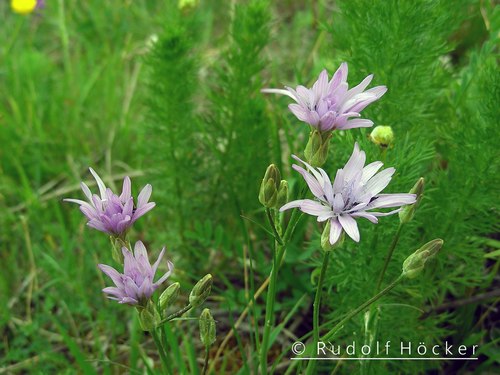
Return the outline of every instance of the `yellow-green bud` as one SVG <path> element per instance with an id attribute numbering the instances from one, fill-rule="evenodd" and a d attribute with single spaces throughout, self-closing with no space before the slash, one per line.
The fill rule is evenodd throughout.
<path id="1" fill-rule="evenodd" d="M 278 195 L 278 191 L 280 187 L 281 175 L 279 169 L 272 163 L 267 169 L 264 177 L 262 181 L 259 193 L 259 200 L 261 204 L 268 208 L 272 208 L 276 206 L 277 199 Z"/>
<path id="2" fill-rule="evenodd" d="M 436 239 L 427 243 L 408 257 L 403 264 L 403 275 L 411 279 L 417 277 L 419 273 L 423 270 L 426 262 L 430 259 L 434 257 L 441 248 L 443 244 L 443 239 Z"/>
<path id="3" fill-rule="evenodd" d="M 392 128 L 389 126 L 376 126 L 371 133 L 369 137 L 372 142 L 381 147 L 384 148 L 390 147 L 394 141 L 394 134 Z"/>
<path id="4" fill-rule="evenodd" d="M 216 339 L 216 326 L 215 321 L 212 316 L 209 309 L 205 308 L 200 315 L 199 322 L 200 338 L 205 347 L 208 347 L 214 343 Z"/>
<path id="5" fill-rule="evenodd" d="M 423 195 L 425 183 L 424 178 L 420 177 L 409 193 L 416 195 L 416 200 L 414 204 L 404 206 L 399 213 L 400 223 L 405 224 L 411 221 Z"/>
<path id="6" fill-rule="evenodd" d="M 180 293 L 180 283 L 176 282 L 172 284 L 160 295 L 159 300 L 159 304 L 161 311 L 165 310 L 166 309 L 174 303 L 177 299 Z"/>
<path id="7" fill-rule="evenodd" d="M 286 180 L 281 180 L 280 186 L 278 192 L 276 204 L 276 207 L 279 208 L 286 204 L 288 201 L 288 184 Z"/>
<path id="8" fill-rule="evenodd" d="M 190 294 L 189 298 L 189 302 L 193 308 L 201 305 L 206 299 L 209 295 L 211 291 L 211 287 L 213 282 L 211 274 L 207 274 L 200 280 L 197 283 L 193 288 Z"/>
<path id="9" fill-rule="evenodd" d="M 323 133 L 317 130 L 314 130 L 310 133 L 308 142 L 304 151 L 304 155 L 306 160 L 311 166 L 316 167 L 321 167 L 326 161 L 328 156 L 329 142 L 333 132 L 325 132 Z"/>
<path id="10" fill-rule="evenodd" d="M 198 0 L 179 0 L 178 5 L 179 9 L 184 10 L 190 10 L 198 6 Z"/>
<path id="11" fill-rule="evenodd" d="M 342 231 L 340 238 L 332 245 L 329 240 L 330 236 L 331 223 L 330 220 L 328 220 L 322 233 L 321 240 L 321 246 L 324 251 L 331 251 L 338 247 L 343 246 L 342 245 L 344 241 L 344 231 Z"/>

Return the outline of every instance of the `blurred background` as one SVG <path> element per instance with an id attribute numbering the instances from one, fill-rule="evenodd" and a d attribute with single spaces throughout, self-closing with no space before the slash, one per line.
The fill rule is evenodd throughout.
<path id="1" fill-rule="evenodd" d="M 95 264 L 112 262 L 108 236 L 88 228 L 76 206 L 61 202 L 64 197 L 84 199 L 78 183 L 83 180 L 96 190 L 88 169 L 91 165 L 115 192 L 125 175 L 132 177 L 133 195 L 150 182 L 157 207 L 136 223 L 130 239 L 143 240 L 155 256 L 164 245 L 176 267 L 172 280 L 180 281 L 185 295 L 206 272 L 214 276 L 214 289 L 207 303 L 217 321 L 218 340 L 211 353 L 214 374 L 256 373 L 255 332 L 263 320 L 264 302 L 260 299 L 220 354 L 217 349 L 268 274 L 271 266 L 269 235 L 252 221 L 266 222 L 257 197 L 261 180 L 269 163 L 276 163 L 291 186 L 290 198 L 297 198 L 298 174 L 290 170 L 292 152 L 301 156 L 310 130 L 286 109 L 290 98 L 260 94 L 261 87 L 310 86 L 324 67 L 332 74 L 343 61 L 348 62 L 351 87 L 373 72 L 373 85 L 387 85 L 389 93 L 364 111 L 365 117 L 395 130 L 395 144 L 384 150 L 369 141 L 370 128 L 334 133 L 325 170 L 332 174 L 347 161 L 356 140 L 371 161 L 380 160 L 398 170 L 387 192 L 407 192 L 421 175 L 426 179 L 426 193 L 413 221 L 405 227 L 385 280 L 395 279 L 405 258 L 427 241 L 442 237 L 446 244 L 435 262 L 417 279 L 402 284 L 380 304 L 380 340 L 479 345 L 479 361 L 435 362 L 378 362 L 365 369 L 353 360 L 319 365 L 319 373 L 495 373 L 499 371 L 499 280 L 500 250 L 498 217 L 500 77 L 498 67 L 500 13 L 493 0 L 421 1 L 322 0 L 174 1 L 79 1 L 47 0 L 22 15 L 6 0 L 0 2 L 0 358 L 0 373 L 144 373 L 158 361 L 151 338 L 140 330 L 132 309 L 107 300 L 100 291 L 107 282 Z M 310 331 L 314 288 L 321 259 L 319 247 L 320 226 L 310 217 L 300 221 L 278 280 L 277 327 L 269 355 L 279 373 L 298 373 L 289 360 L 291 343 Z M 373 295 L 373 287 L 398 224 L 398 215 L 381 219 L 378 225 L 360 221 L 361 243 L 348 242 L 332 256 L 321 320 L 332 323 Z M 180 374 L 196 374 L 203 356 L 196 321 L 171 326 L 172 362 Z M 363 316 L 356 317 L 344 329 L 336 342 L 347 343 L 364 336 Z"/>

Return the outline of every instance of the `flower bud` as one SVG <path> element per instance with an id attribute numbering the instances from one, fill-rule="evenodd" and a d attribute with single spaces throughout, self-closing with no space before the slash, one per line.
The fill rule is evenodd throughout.
<path id="1" fill-rule="evenodd" d="M 422 271 L 424 267 L 426 262 L 430 259 L 434 257 L 441 248 L 443 244 L 443 239 L 436 239 L 427 243 L 408 257 L 403 264 L 403 275 L 411 279 L 415 278 Z"/>
<path id="2" fill-rule="evenodd" d="M 329 142 L 332 135 L 332 132 L 323 133 L 317 130 L 313 130 L 310 134 L 308 142 L 304 151 L 304 155 L 307 161 L 311 166 L 316 167 L 321 167 L 326 161 L 328 156 Z"/>
<path id="3" fill-rule="evenodd" d="M 337 242 L 333 244 L 330 243 L 330 236 L 331 224 L 330 220 L 328 220 L 322 233 L 321 240 L 321 246 L 324 251 L 331 251 L 338 247 L 342 246 L 345 237 L 344 235 L 344 231 L 342 231 L 341 235 Z"/>
<path id="4" fill-rule="evenodd" d="M 288 184 L 286 180 L 281 180 L 280 186 L 278 192 L 277 198 L 276 205 L 277 208 L 281 207 L 287 203 L 288 201 Z"/>
<path id="5" fill-rule="evenodd" d="M 178 5 L 179 9 L 184 10 L 189 10 L 193 9 L 197 7 L 199 2 L 198 0 L 179 0 Z"/>
<path id="6" fill-rule="evenodd" d="M 401 224 L 405 224 L 411 221 L 423 195 L 425 182 L 424 178 L 420 177 L 409 193 L 416 195 L 416 200 L 414 204 L 404 206 L 399 213 L 399 216 Z"/>
<path id="7" fill-rule="evenodd" d="M 164 290 L 165 291 L 160 295 L 159 300 L 159 305 L 162 312 L 164 310 L 173 304 L 177 299 L 179 295 L 180 291 L 180 285 L 177 281 Z"/>
<path id="8" fill-rule="evenodd" d="M 261 204 L 268 208 L 272 208 L 276 206 L 278 191 L 280 187 L 281 175 L 278 168 L 272 163 L 267 169 L 264 177 L 262 181 L 259 193 L 259 200 Z"/>
<path id="9" fill-rule="evenodd" d="M 160 320 L 160 316 L 155 308 L 153 303 L 148 303 L 145 308 L 138 308 L 140 326 L 143 331 L 152 331 Z"/>
<path id="10" fill-rule="evenodd" d="M 208 347 L 214 343 L 216 339 L 216 326 L 215 321 L 212 316 L 209 309 L 205 308 L 202 312 L 199 319 L 199 326 L 200 336 L 201 340 L 205 347 Z"/>
<path id="11" fill-rule="evenodd" d="M 376 126 L 371 133 L 369 137 L 371 141 L 382 148 L 386 148 L 392 145 L 394 141 L 394 134 L 392 128 L 389 126 Z"/>
<path id="12" fill-rule="evenodd" d="M 200 280 L 197 283 L 193 288 L 190 294 L 189 299 L 189 303 L 194 307 L 200 306 L 206 299 L 209 295 L 211 291 L 211 287 L 213 282 L 211 274 L 207 274 Z"/>

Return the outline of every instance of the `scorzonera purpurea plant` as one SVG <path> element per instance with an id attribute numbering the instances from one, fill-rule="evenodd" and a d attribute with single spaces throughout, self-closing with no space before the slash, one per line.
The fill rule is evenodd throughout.
<path id="1" fill-rule="evenodd" d="M 294 210 L 286 227 L 280 213 L 295 208 L 306 214 L 316 217 L 318 222 L 325 223 L 319 246 L 324 253 L 313 305 L 313 317 L 312 342 L 305 354 L 313 359 L 317 354 L 314 346 L 322 339 L 332 339 L 346 321 L 370 307 L 365 319 L 371 322 L 375 314 L 373 307 L 378 300 L 404 279 L 416 277 L 423 268 L 426 261 L 434 256 L 442 246 L 443 240 L 437 239 L 424 245 L 404 262 L 401 275 L 381 291 L 385 273 L 400 235 L 402 226 L 411 220 L 423 193 L 423 178 L 419 179 L 409 193 L 383 194 L 383 190 L 388 186 L 395 172 L 392 167 L 379 171 L 384 163 L 380 161 L 374 161 L 366 165 L 366 155 L 356 142 L 351 156 L 343 168 L 330 175 L 321 167 L 327 162 L 330 142 L 335 131 L 373 126 L 373 121 L 361 118 L 361 111 L 381 98 L 388 91 L 384 85 L 365 90 L 372 80 L 374 75 L 367 76 L 360 84 L 350 89 L 347 81 L 348 69 L 346 62 L 342 64 L 329 81 L 327 71 L 323 70 L 310 90 L 300 84 L 296 89 L 263 89 L 262 92 L 286 95 L 296 102 L 287 107 L 297 118 L 310 126 L 309 138 L 304 151 L 305 162 L 295 155 L 291 156 L 302 165 L 291 166 L 303 177 L 304 183 L 298 199 L 288 202 L 288 182 L 281 179 L 281 173 L 273 163 L 268 167 L 260 188 L 259 199 L 265 208 L 274 237 L 272 254 L 273 262 L 267 294 L 266 313 L 260 350 L 260 370 L 263 375 L 269 372 L 268 354 L 270 335 L 274 327 L 274 306 L 276 298 L 276 287 L 278 272 L 283 263 L 287 247 L 296 225 L 301 216 Z M 400 223 L 397 233 L 390 247 L 372 299 L 352 311 L 321 337 L 319 312 L 325 276 L 333 250 L 341 252 L 345 232 L 354 242 L 360 242 L 361 238 L 356 219 L 364 218 L 377 225 L 380 217 L 389 215 L 399 213 Z M 375 128 L 371 136 L 372 141 L 383 149 L 389 147 L 393 139 L 392 128 L 385 126 Z M 316 361 L 309 359 L 305 373 L 313 375 L 316 371 Z M 307 191 L 312 192 L 313 199 L 307 198 Z M 388 212 L 380 211 L 389 208 Z"/>
<path id="2" fill-rule="evenodd" d="M 113 258 L 123 273 L 108 264 L 97 264 L 98 268 L 111 279 L 114 285 L 102 289 L 109 299 L 134 307 L 137 311 L 141 328 L 151 334 L 157 347 L 163 368 L 166 373 L 174 373 L 166 354 L 169 349 L 164 326 L 180 317 L 192 309 L 202 305 L 210 293 L 212 285 L 212 276 L 208 274 L 198 281 L 191 291 L 188 300 L 188 304 L 179 310 L 167 314 L 167 311 L 172 309 L 179 295 L 180 289 L 179 283 L 173 283 L 163 291 L 157 299 L 153 298 L 155 292 L 167 280 L 174 270 L 173 262 L 166 261 L 167 271 L 155 281 L 157 270 L 163 267 L 162 261 L 165 253 L 165 247 L 161 250 L 156 261 L 151 265 L 148 252 L 142 241 L 137 241 L 133 248 L 128 238 L 128 232 L 136 220 L 154 208 L 156 203 L 149 201 L 153 189 L 149 183 L 140 191 L 135 204 L 131 192 L 131 181 L 128 176 L 124 178 L 122 193 L 118 195 L 105 185 L 101 178 L 93 169 L 88 168 L 96 181 L 100 195 L 93 194 L 85 182 L 81 182 L 81 187 L 89 202 L 77 199 L 64 199 L 65 201 L 80 204 L 80 209 L 87 219 L 87 225 L 110 236 Z M 205 356 L 203 372 L 207 371 L 209 348 L 215 340 L 215 322 L 208 309 L 204 309 L 199 319 L 200 337 L 205 349 Z"/>
<path id="3" fill-rule="evenodd" d="M 364 311 L 368 328 L 377 324 L 376 302 L 405 279 L 416 277 L 422 270 L 426 262 L 437 254 L 443 243 L 440 239 L 429 241 L 404 261 L 400 276 L 383 288 L 384 276 L 404 225 L 412 219 L 423 193 L 424 181 L 421 177 L 409 193 L 384 193 L 396 171 L 393 167 L 383 168 L 383 161 L 367 161 L 366 154 L 355 141 L 352 153 L 343 168 L 331 172 L 326 164 L 334 132 L 373 126 L 373 121 L 360 118 L 362 110 L 382 97 L 387 90 L 384 85 L 365 90 L 374 76 L 370 75 L 350 90 L 347 81 L 347 64 L 343 63 L 329 81 L 327 70 L 323 71 L 310 90 L 301 85 L 294 89 L 262 89 L 266 93 L 278 93 L 291 97 L 296 103 L 289 106 L 290 111 L 300 120 L 308 124 L 311 130 L 304 152 L 305 161 L 292 153 L 291 157 L 298 163 L 291 167 L 301 175 L 299 197 L 289 201 L 289 185 L 275 164 L 269 165 L 262 181 L 258 197 L 266 212 L 273 238 L 272 263 L 265 305 L 265 316 L 258 356 L 260 373 L 266 374 L 270 371 L 268 357 L 272 333 L 275 323 L 276 288 L 279 270 L 283 266 L 287 248 L 298 222 L 304 214 L 316 217 L 317 223 L 324 223 L 318 247 L 322 249 L 323 256 L 314 298 L 312 322 L 312 340 L 306 353 L 312 359 L 316 357 L 315 343 L 333 338 L 348 320 Z M 212 277 L 209 273 L 197 283 L 190 293 L 187 306 L 167 315 L 167 309 L 172 308 L 179 294 L 179 283 L 173 283 L 155 299 L 155 293 L 168 280 L 174 269 L 172 262 L 163 262 L 165 247 L 161 250 L 155 262 L 150 264 L 148 251 L 142 241 L 136 241 L 133 248 L 129 239 L 129 230 L 137 220 L 155 207 L 155 202 L 149 202 L 152 192 L 151 184 L 145 185 L 135 201 L 132 195 L 130 178 L 125 177 L 121 194 L 117 195 L 107 187 L 97 173 L 90 168 L 100 193 L 95 195 L 83 181 L 81 187 L 87 200 L 64 199 L 68 202 L 79 204 L 88 226 L 110 236 L 113 259 L 117 263 L 117 267 L 99 263 L 98 268 L 115 284 L 102 289 L 109 299 L 135 307 L 142 329 L 150 332 L 157 346 L 164 371 L 175 374 L 167 358 L 168 347 L 163 326 L 204 303 L 211 290 Z M 320 327 L 320 309 L 325 277 L 332 254 L 341 250 L 347 237 L 359 244 L 362 240 L 357 220 L 365 219 L 378 225 L 379 218 L 398 213 L 400 220 L 399 227 L 386 255 L 372 298 L 354 309 L 333 327 Z M 215 322 L 209 310 L 204 309 L 199 320 L 201 341 L 205 348 L 204 372 L 214 372 L 214 361 L 208 369 L 209 348 L 215 341 Z M 390 127 L 376 127 L 369 138 L 383 150 L 392 145 L 394 136 Z M 308 360 L 305 374 L 316 374 L 316 360 Z M 285 221 L 285 212 L 292 210 L 289 220 Z M 368 345 L 372 345 L 374 338 L 371 334 Z"/>

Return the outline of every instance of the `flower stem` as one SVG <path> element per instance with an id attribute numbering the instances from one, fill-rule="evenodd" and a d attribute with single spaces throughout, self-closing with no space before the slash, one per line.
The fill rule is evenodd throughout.
<path id="1" fill-rule="evenodd" d="M 396 286 L 403 280 L 404 276 L 401 274 L 400 276 L 384 289 L 368 300 L 349 313 L 338 323 L 325 335 L 322 337 L 322 341 L 328 341 L 342 328 L 344 324 L 356 315 L 361 312 L 386 294 L 390 291 Z"/>
<path id="2" fill-rule="evenodd" d="M 202 375 L 206 375 L 208 367 L 209 357 L 209 346 L 206 346 L 205 349 L 205 353 L 204 364 L 202 372 Z"/>
<path id="3" fill-rule="evenodd" d="M 269 342 L 269 338 L 271 330 L 273 325 L 274 315 L 274 305 L 276 294 L 276 286 L 277 276 L 279 265 L 277 261 L 277 254 L 278 248 L 276 240 L 273 252 L 273 264 L 271 272 L 271 277 L 267 296 L 266 305 L 265 323 L 263 337 L 261 346 L 260 350 L 261 350 L 260 356 L 261 374 L 263 375 L 267 374 L 267 354 Z"/>
<path id="4" fill-rule="evenodd" d="M 168 359 L 166 354 L 165 349 L 161 343 L 155 328 L 151 331 L 153 339 L 157 347 L 160 357 L 162 365 L 166 373 L 171 374 L 172 374 L 172 370 L 170 367 Z"/>
<path id="5" fill-rule="evenodd" d="M 322 292 L 325 275 L 328 267 L 329 259 L 331 251 L 324 251 L 323 261 L 318 282 L 314 301 L 313 306 L 313 345 L 316 345 L 320 338 L 319 333 L 319 315 L 321 299 Z M 306 370 L 306 374 L 314 374 L 316 366 L 316 361 L 310 360 Z M 316 357 L 316 351 L 313 350 L 312 357 Z"/>
<path id="6" fill-rule="evenodd" d="M 281 245 L 283 245 L 283 241 L 276 227 L 274 220 L 272 216 L 273 216 L 270 209 L 266 207 L 266 211 L 267 217 L 272 228 L 274 236 L 277 242 Z"/>
<path id="7" fill-rule="evenodd" d="M 298 222 L 302 216 L 297 210 L 294 210 L 283 236 L 279 236 L 275 223 L 269 210 L 265 209 L 274 233 L 277 235 L 273 251 L 273 266 L 269 277 L 270 279 L 266 301 L 266 309 L 264 329 L 262 341 L 260 349 L 260 359 L 261 375 L 267 375 L 267 354 L 269 343 L 270 333 L 273 325 L 274 315 L 274 304 L 276 297 L 276 289 L 277 275 L 280 267 L 284 260 L 285 253 L 287 244 L 293 233 Z M 307 187 L 304 186 L 301 193 L 301 197 L 304 195 Z M 281 239 L 281 245 L 278 240 Z"/>
<path id="8" fill-rule="evenodd" d="M 174 313 L 173 313 L 160 321 L 156 326 L 157 327 L 159 327 L 167 322 L 172 320 L 182 315 L 191 309 L 192 309 L 192 305 L 190 304 L 189 304 L 185 306 L 185 307 L 178 311 Z"/>
<path id="9" fill-rule="evenodd" d="M 398 227 L 397 231 L 391 243 L 384 265 L 380 274 L 378 280 L 376 288 L 376 293 L 379 291 L 385 275 L 386 270 L 394 252 L 396 246 L 399 241 L 399 239 L 401 234 L 402 226 L 404 226 L 400 223 Z"/>

